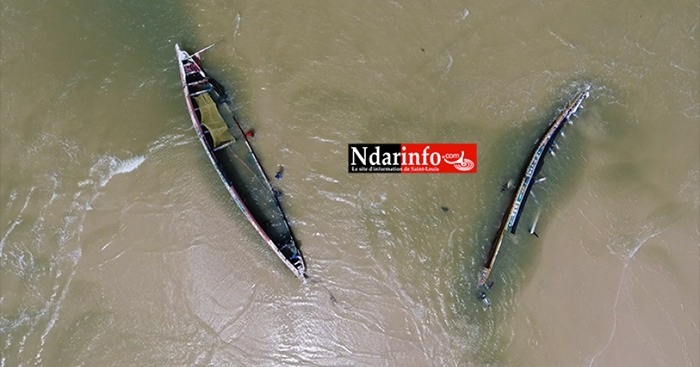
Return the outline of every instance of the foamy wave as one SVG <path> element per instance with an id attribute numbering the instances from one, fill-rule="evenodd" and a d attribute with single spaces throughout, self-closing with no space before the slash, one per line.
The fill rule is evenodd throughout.
<path id="1" fill-rule="evenodd" d="M 7 239 L 13 231 L 17 225 L 21 224 L 23 220 L 22 216 L 28 205 L 34 191 L 37 188 L 33 186 L 28 193 L 23 205 L 18 214 L 16 218 L 11 224 L 7 231 L 0 240 L 0 256 L 2 256 L 5 243 Z M 7 207 L 9 209 L 17 197 L 17 192 L 13 190 L 10 195 L 9 203 Z"/>
<path id="2" fill-rule="evenodd" d="M 358 208 L 358 205 L 354 202 L 343 197 L 334 194 L 330 192 L 326 191 L 319 190 L 319 193 L 328 199 L 332 200 L 337 202 L 346 204 L 354 208 Z"/>
<path id="3" fill-rule="evenodd" d="M 632 261 L 639 250 L 650 240 L 665 232 L 666 229 L 659 228 L 656 222 L 651 221 L 640 225 L 634 229 L 634 235 L 626 236 L 616 239 L 607 245 L 610 252 L 614 255 L 620 258 L 623 263 L 624 267 L 627 267 Z"/>
<path id="4" fill-rule="evenodd" d="M 16 190 L 12 190 L 7 200 L 6 209 L 7 210 L 11 209 L 13 203 L 17 197 L 17 193 Z"/>
<path id="5" fill-rule="evenodd" d="M 329 176 L 327 176 L 320 174 L 315 173 L 311 173 L 303 180 L 306 181 L 317 182 L 319 179 L 328 182 L 336 184 L 340 182 L 339 180 Z"/>
<path id="6" fill-rule="evenodd" d="M 169 134 L 159 138 L 159 139 L 152 143 L 148 150 L 148 154 L 152 154 L 166 147 L 178 146 L 190 143 L 185 134 Z"/>
<path id="7" fill-rule="evenodd" d="M 679 188 L 678 193 L 679 200 L 687 202 L 692 204 L 694 209 L 700 206 L 700 193 L 698 193 L 697 188 L 700 182 L 700 171 L 696 170 L 692 170 L 687 173 L 686 178 Z"/>
<path id="8" fill-rule="evenodd" d="M 112 156 L 102 156 L 91 169 L 91 174 L 98 175 L 99 187 L 104 187 L 115 175 L 128 173 L 133 171 L 139 167 L 145 160 L 145 156 L 138 156 L 126 159 L 123 160 Z"/>

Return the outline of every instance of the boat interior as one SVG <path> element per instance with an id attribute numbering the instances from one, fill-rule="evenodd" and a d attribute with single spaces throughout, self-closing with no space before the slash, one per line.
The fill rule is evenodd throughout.
<path id="1" fill-rule="evenodd" d="M 186 79 L 192 103 L 208 146 L 216 160 L 218 169 L 239 195 L 245 206 L 265 232 L 287 259 L 298 268 L 302 263 L 299 252 L 280 206 L 279 199 L 280 192 L 271 188 L 269 182 L 249 146 L 247 139 L 230 109 L 226 95 L 222 87 L 214 80 L 203 74 L 198 67 L 191 62 L 185 63 Z"/>

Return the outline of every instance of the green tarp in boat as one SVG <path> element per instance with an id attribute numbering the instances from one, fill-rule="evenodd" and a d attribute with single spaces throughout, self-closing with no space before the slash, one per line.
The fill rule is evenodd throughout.
<path id="1" fill-rule="evenodd" d="M 215 103 L 207 92 L 194 96 L 194 97 L 198 105 L 201 116 L 201 123 L 206 126 L 210 133 L 213 140 L 214 148 L 217 148 L 225 144 L 234 140 L 234 138 L 227 129 L 229 129 L 220 114 Z"/>

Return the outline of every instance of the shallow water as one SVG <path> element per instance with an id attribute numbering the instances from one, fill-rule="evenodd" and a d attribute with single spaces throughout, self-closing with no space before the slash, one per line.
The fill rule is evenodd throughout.
<path id="1" fill-rule="evenodd" d="M 651 4 L 639 1 L 605 2 L 392 2 L 356 1 L 351 3 L 238 1 L 183 3 L 5 1 L 1 3 L 0 106 L 0 366 L 188 366 L 197 365 L 518 366 L 699 365 L 700 134 L 698 4 L 691 1 Z M 191 128 L 180 90 L 173 43 L 192 50 L 217 42 L 205 55 L 205 66 L 231 90 L 243 125 L 255 129 L 254 148 L 268 172 L 284 164 L 285 178 L 275 182 L 307 263 L 310 282 L 302 286 L 259 239 L 219 182 Z M 528 202 L 517 236 L 507 238 L 493 274 L 492 307 L 486 310 L 474 297 L 477 276 L 509 196 L 499 193 L 502 183 L 516 178 L 535 141 L 568 98 L 588 82 L 593 93 L 574 125 L 566 128 L 555 157 L 548 157 L 542 172 L 547 177 Z M 346 173 L 347 143 L 476 142 L 479 148 L 479 173 L 472 175 L 354 175 Z M 526 234 L 539 211 L 538 239 Z"/>

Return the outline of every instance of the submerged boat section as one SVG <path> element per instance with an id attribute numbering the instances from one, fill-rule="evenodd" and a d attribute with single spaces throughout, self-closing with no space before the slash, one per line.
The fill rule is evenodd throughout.
<path id="1" fill-rule="evenodd" d="M 517 189 L 502 219 L 501 223 L 492 243 L 489 254 L 479 276 L 478 285 L 478 297 L 488 304 L 486 293 L 490 287 L 488 280 L 504 239 L 507 232 L 515 234 L 517 226 L 526 202 L 534 183 L 538 181 L 537 176 L 543 165 L 546 156 L 551 150 L 556 138 L 561 132 L 567 122 L 571 122 L 582 105 L 584 101 L 590 94 L 590 86 L 586 86 L 568 103 L 564 109 L 552 122 L 547 130 L 537 142 L 530 159 L 524 169 Z"/>
<path id="2" fill-rule="evenodd" d="M 190 54 L 175 45 L 183 92 L 193 127 L 208 157 L 225 187 L 243 213 L 265 242 L 290 270 L 301 280 L 305 282 L 306 274 L 304 260 L 299 250 L 279 201 L 277 191 L 273 188 L 257 158 L 246 135 L 229 108 L 230 102 L 223 87 L 203 70 L 200 64 L 200 55 L 204 50 Z"/>

